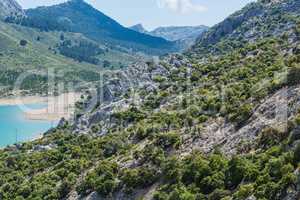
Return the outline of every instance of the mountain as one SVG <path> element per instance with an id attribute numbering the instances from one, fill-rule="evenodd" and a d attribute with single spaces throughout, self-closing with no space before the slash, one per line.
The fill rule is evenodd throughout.
<path id="1" fill-rule="evenodd" d="M 26 95 L 40 94 L 47 95 L 47 78 L 46 74 L 48 70 L 56 70 L 65 75 L 59 80 L 63 82 L 90 82 L 94 80 L 95 74 L 102 70 L 119 69 L 138 61 L 142 58 L 146 58 L 147 56 L 135 54 L 131 52 L 127 52 L 124 48 L 116 47 L 112 47 L 104 43 L 98 43 L 88 38 L 82 34 L 78 33 L 59 31 L 42 31 L 38 29 L 7 22 L 12 19 L 24 18 L 24 13 L 21 8 L 15 1 L 0 1 L 0 10 L 14 10 L 14 13 L 0 19 L 0 97 L 13 95 L 13 87 L 18 77 L 28 71 L 34 71 L 39 72 L 37 76 L 32 75 L 27 79 L 22 87 L 22 92 Z"/>
<path id="2" fill-rule="evenodd" d="M 15 83 L 20 76 L 25 73 L 34 71 L 34 73 L 27 77 L 21 86 L 21 88 L 23 95 L 32 95 L 36 94 L 47 95 L 47 75 L 48 70 L 55 70 L 63 75 L 58 82 L 78 82 L 84 80 L 88 82 L 93 81 L 94 74 L 100 70 L 101 71 L 100 62 L 98 66 L 85 62 L 79 62 L 74 59 L 70 58 L 59 53 L 57 46 L 61 44 L 61 33 L 57 32 L 41 32 L 34 29 L 12 24 L 8 24 L 0 21 L 0 88 L 1 97 L 13 95 Z M 67 40 L 88 41 L 85 37 L 71 33 L 65 33 L 64 36 Z"/>
<path id="3" fill-rule="evenodd" d="M 41 7 L 34 9 L 25 10 L 27 17 L 17 20 L 21 25 L 37 28 L 41 30 L 48 31 L 53 30 L 66 31 L 80 33 L 93 40 L 98 42 L 105 43 L 112 46 L 120 46 L 135 51 L 141 51 L 152 54 L 163 54 L 176 49 L 175 44 L 164 39 L 143 34 L 137 32 L 124 27 L 115 21 L 82 0 L 72 0 L 61 4 L 48 7 Z"/>
<path id="4" fill-rule="evenodd" d="M 144 28 L 142 24 L 139 24 L 135 25 L 131 27 L 128 27 L 131 29 L 137 32 L 148 34 L 148 31 Z"/>
<path id="5" fill-rule="evenodd" d="M 194 47 L 195 51 L 197 48 L 199 52 L 205 52 L 209 46 L 213 45 L 218 46 L 218 44 L 223 46 L 225 45 L 229 48 L 232 46 L 240 46 L 250 41 L 256 41 L 259 39 L 269 36 L 279 37 L 282 33 L 287 32 L 297 23 L 297 18 L 299 15 L 299 1 L 270 0 L 260 1 L 251 3 L 241 10 L 231 15 L 227 19 L 213 27 L 199 39 L 197 43 Z M 217 51 L 215 48 L 213 51 Z"/>
<path id="6" fill-rule="evenodd" d="M 11 146 L 0 150 L 0 195 L 2 200 L 19 199 L 66 199 L 70 200 L 93 199 L 133 200 L 137 199 L 158 200 L 232 200 L 299 200 L 300 194 L 300 101 L 299 97 L 300 85 L 300 6 L 298 0 L 262 0 L 248 5 L 211 29 L 197 41 L 193 47 L 184 54 L 173 54 L 156 61 L 140 62 L 118 72 L 106 74 L 105 79 L 98 85 L 99 95 L 93 95 L 84 90 L 82 97 L 76 108 L 76 118 L 72 120 L 62 119 L 58 126 L 37 140 Z"/>
<path id="7" fill-rule="evenodd" d="M 0 17 L 3 18 L 7 17 L 8 16 L 23 15 L 24 13 L 20 5 L 14 0 L 1 0 L 0 3 Z"/>
<path id="8" fill-rule="evenodd" d="M 162 37 L 170 41 L 187 40 L 192 41 L 194 42 L 201 34 L 207 30 L 208 30 L 208 27 L 206 26 L 182 26 L 180 27 L 172 26 L 170 27 L 160 27 L 152 31 L 151 30 L 151 35 Z"/>
<path id="9" fill-rule="evenodd" d="M 201 34 L 207 30 L 208 30 L 208 26 L 181 26 L 175 27 L 177 26 L 163 27 L 159 27 L 152 31 L 149 31 L 145 30 L 141 23 L 136 25 L 129 28 L 138 32 L 158 37 L 161 37 L 169 41 L 171 41 L 175 42 L 183 49 L 185 49 L 189 47 L 195 42 L 197 38 L 201 36 Z"/>

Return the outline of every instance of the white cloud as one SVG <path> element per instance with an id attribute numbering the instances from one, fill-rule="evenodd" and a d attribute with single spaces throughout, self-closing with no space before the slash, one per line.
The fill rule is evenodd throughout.
<path id="1" fill-rule="evenodd" d="M 207 10 L 208 9 L 204 6 L 199 4 L 194 3 L 192 0 L 157 0 L 158 6 L 161 8 L 167 8 L 175 12 L 177 12 L 183 14 L 193 11 L 196 12 L 202 12 Z"/>

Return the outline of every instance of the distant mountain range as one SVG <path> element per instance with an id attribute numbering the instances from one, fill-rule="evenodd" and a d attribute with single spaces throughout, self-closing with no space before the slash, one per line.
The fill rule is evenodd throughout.
<path id="1" fill-rule="evenodd" d="M 124 27 L 117 22 L 85 2 L 84 0 L 73 0 L 57 5 L 46 7 L 37 7 L 39 8 L 25 10 L 26 18 L 12 19 L 8 21 L 18 23 L 22 25 L 37 28 L 44 31 L 63 31 L 81 33 L 87 37 L 97 42 L 105 43 L 111 46 L 119 46 L 130 50 L 131 51 L 136 52 L 141 51 L 148 54 L 160 55 L 166 53 L 171 52 L 176 50 L 176 44 L 159 37 L 156 37 L 140 33 Z"/>
<path id="2" fill-rule="evenodd" d="M 201 36 L 201 34 L 209 29 L 209 27 L 203 25 L 197 26 L 175 26 L 163 27 L 159 27 L 152 31 L 148 31 L 144 28 L 142 24 L 138 24 L 129 28 L 131 28 L 131 29 L 141 33 L 143 33 L 158 37 L 161 37 L 169 41 L 175 41 L 178 43 L 184 43 L 184 46 L 188 46 L 194 43 L 197 38 Z"/>

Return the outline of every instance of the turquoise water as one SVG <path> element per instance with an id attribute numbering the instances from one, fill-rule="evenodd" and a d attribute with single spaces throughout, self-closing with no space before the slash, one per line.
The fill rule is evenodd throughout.
<path id="1" fill-rule="evenodd" d="M 45 121 L 27 120 L 24 115 L 23 111 L 16 105 L 12 106 L 0 106 L 0 147 L 5 147 L 8 145 L 10 145 L 31 140 L 41 135 L 55 125 L 56 122 Z M 26 106 L 34 109 L 44 108 L 46 105 L 40 104 L 35 104 L 33 105 L 28 105 Z"/>

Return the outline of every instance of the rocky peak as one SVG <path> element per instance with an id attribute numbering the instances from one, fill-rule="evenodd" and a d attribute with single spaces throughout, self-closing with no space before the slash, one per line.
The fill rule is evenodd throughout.
<path id="1" fill-rule="evenodd" d="M 285 0 L 261 0 L 262 3 L 267 4 L 274 4 L 281 3 Z"/>
<path id="2" fill-rule="evenodd" d="M 0 3 L 0 18 L 4 18 L 10 16 L 20 15 L 24 15 L 24 13 L 22 7 L 14 0 L 1 0 Z"/>
<path id="3" fill-rule="evenodd" d="M 131 27 L 128 27 L 131 29 L 138 32 L 143 33 L 148 33 L 148 31 L 144 28 L 142 24 L 137 24 Z"/>

